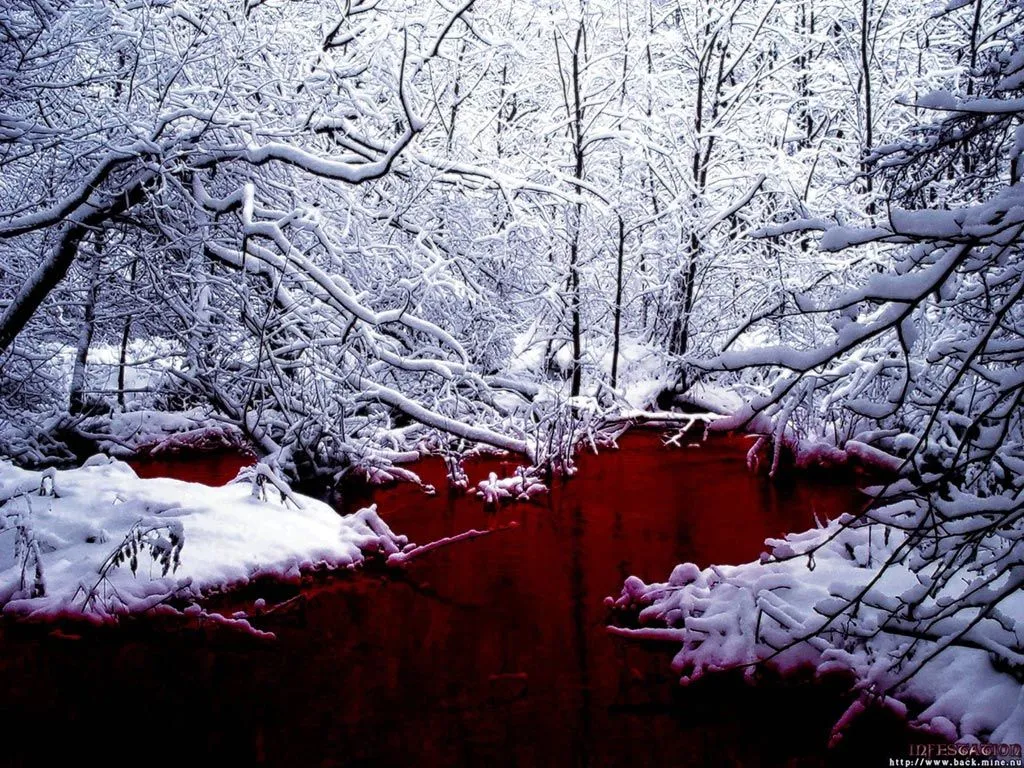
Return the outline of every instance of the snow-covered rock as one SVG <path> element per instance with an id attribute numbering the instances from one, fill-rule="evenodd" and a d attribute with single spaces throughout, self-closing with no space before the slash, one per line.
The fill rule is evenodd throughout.
<path id="1" fill-rule="evenodd" d="M 488 478 L 479 483 L 476 494 L 488 504 L 496 504 L 503 500 L 529 501 L 532 497 L 548 492 L 547 486 L 543 482 L 527 469 L 519 466 L 515 475 L 505 478 L 499 478 L 495 472 L 490 472 Z"/>

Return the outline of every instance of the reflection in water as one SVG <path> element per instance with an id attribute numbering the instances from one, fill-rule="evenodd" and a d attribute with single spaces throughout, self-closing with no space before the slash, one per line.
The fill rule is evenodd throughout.
<path id="1" fill-rule="evenodd" d="M 152 744 L 158 755 L 213 755 L 230 764 L 544 766 L 821 765 L 829 726 L 843 709 L 842 697 L 819 686 L 769 685 L 751 688 L 728 676 L 681 690 L 669 666 L 673 648 L 629 642 L 606 634 L 603 596 L 616 594 L 626 574 L 663 580 L 677 562 L 741 562 L 758 556 L 763 538 L 813 524 L 812 512 L 832 516 L 857 504 L 849 487 L 808 485 L 779 489 L 745 471 L 741 441 L 723 439 L 699 448 L 664 451 L 655 435 L 627 435 L 622 451 L 582 457 L 580 473 L 539 503 L 486 510 L 475 497 L 441 493 L 429 498 L 410 485 L 375 491 L 374 499 L 391 526 L 421 543 L 473 528 L 499 527 L 515 521 L 519 527 L 435 550 L 387 576 L 349 574 L 322 581 L 254 623 L 279 635 L 275 642 L 263 642 L 214 628 L 159 629 L 145 621 L 117 631 L 93 631 L 76 640 L 25 627 L 6 627 L 0 645 L 0 684 L 7 733 L 16 733 L 38 721 L 57 720 L 62 740 L 77 755 L 119 753 L 138 743 Z M 34 763 L 36 746 L 7 739 L 0 762 Z M 489 458 L 469 467 L 472 478 L 514 470 L 515 464 Z M 268 586 L 257 594 L 231 597 L 232 606 L 250 609 L 259 593 L 273 603 L 281 589 Z M 428 463 L 419 467 L 426 481 L 443 488 L 443 467 Z M 853 737 L 853 747 L 882 749 L 876 740 Z M 367 500 L 354 489 L 346 506 Z"/>
<path id="2" fill-rule="evenodd" d="M 132 457 L 128 462 L 140 478 L 171 477 L 216 486 L 225 485 L 235 478 L 241 468 L 251 465 L 255 459 L 251 454 L 232 451 L 220 451 L 199 456 L 179 453 L 165 455 Z"/>

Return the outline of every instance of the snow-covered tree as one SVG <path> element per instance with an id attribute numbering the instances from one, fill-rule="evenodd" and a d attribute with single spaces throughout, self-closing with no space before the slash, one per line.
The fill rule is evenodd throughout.
<path id="1" fill-rule="evenodd" d="M 12 9 L 6 23 L 3 204 L 0 227 L 5 275 L 0 340 L 6 374 L 16 360 L 37 361 L 48 313 L 85 308 L 61 340 L 77 339 L 71 410 L 81 410 L 89 346 L 106 301 L 130 293 L 148 297 L 162 317 L 146 330 L 179 340 L 186 363 L 173 372 L 285 465 L 326 466 L 356 450 L 345 442 L 361 431 L 353 425 L 398 413 L 440 431 L 521 451 L 524 442 L 467 422 L 466 391 L 488 390 L 459 341 L 409 306 L 448 289 L 410 276 L 424 271 L 420 262 L 375 261 L 377 254 L 395 250 L 380 233 L 401 218 L 397 202 L 431 158 L 411 158 L 399 169 L 399 157 L 429 128 L 424 83 L 456 34 L 463 52 L 473 36 L 466 18 L 470 6 L 286 3 L 242 7 L 145 4 L 124 8 L 72 2 L 48 6 L 28 2 Z M 114 314 L 105 332 L 131 334 L 130 312 Z M 82 302 L 67 302 L 64 289 L 85 296 Z M 441 380 L 426 387 L 408 384 L 426 377 Z"/>

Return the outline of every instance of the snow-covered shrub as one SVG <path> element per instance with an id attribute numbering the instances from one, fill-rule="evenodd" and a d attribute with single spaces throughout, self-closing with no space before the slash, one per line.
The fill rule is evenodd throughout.
<path id="1" fill-rule="evenodd" d="M 32 598 L 45 596 L 46 588 L 41 551 L 32 526 L 32 500 L 28 494 L 24 494 L 5 500 L 0 506 L 0 532 L 13 528 L 15 532 L 14 549 L 14 560 L 19 573 L 16 595 Z"/>
<path id="2" fill-rule="evenodd" d="M 163 577 L 178 570 L 184 541 L 184 529 L 180 522 L 156 523 L 139 521 L 132 525 L 121 542 L 100 565 L 96 582 L 88 589 L 83 583 L 72 599 L 81 598 L 81 611 L 99 610 L 104 613 L 111 613 L 113 605 L 98 605 L 109 588 L 116 595 L 116 589 L 109 578 L 110 571 L 127 564 L 133 576 L 138 574 L 140 555 L 147 554 L 151 561 L 159 567 Z"/>
<path id="3" fill-rule="evenodd" d="M 880 704 L 910 716 L 919 724 L 946 738 L 1016 743 L 1024 737 L 1024 708 L 1021 690 L 1024 668 L 1017 625 L 1024 613 L 1023 575 L 1002 573 L 986 561 L 973 564 L 974 581 L 937 584 L 932 577 L 940 572 L 933 560 L 924 570 L 914 540 L 914 521 L 920 511 L 911 503 L 883 509 L 887 523 L 866 523 L 848 515 L 820 528 L 767 542 L 772 552 L 757 563 L 701 569 L 691 563 L 678 566 L 666 583 L 646 584 L 631 576 L 619 597 L 607 604 L 649 628 L 614 629 L 627 636 L 676 640 L 682 645 L 672 665 L 685 684 L 722 669 L 741 667 L 752 677 L 763 662 L 784 673 L 810 667 L 821 673 L 850 672 L 861 695 L 837 723 L 833 738 L 842 738 L 842 728 L 868 704 Z"/>

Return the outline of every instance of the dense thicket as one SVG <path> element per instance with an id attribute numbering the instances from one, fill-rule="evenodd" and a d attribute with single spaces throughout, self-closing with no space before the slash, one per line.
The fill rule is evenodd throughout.
<path id="1" fill-rule="evenodd" d="M 23 422 L 68 413 L 146 405 L 137 390 L 163 389 L 163 406 L 202 404 L 240 427 L 284 468 L 302 474 L 354 462 L 388 462 L 380 447 L 485 443 L 536 452 L 598 408 L 648 403 L 661 388 L 685 389 L 700 375 L 691 362 L 723 348 L 821 338 L 821 320 L 794 315 L 794 295 L 810 285 L 840 286 L 882 262 L 879 249 L 822 259 L 804 233 L 761 240 L 748 236 L 767 222 L 819 215 L 844 222 L 877 216 L 881 193 L 872 175 L 860 175 L 868 148 L 905 134 L 921 114 L 898 103 L 947 80 L 966 43 L 958 31 L 972 9 L 934 20 L 929 9 L 805 0 L 669 3 L 628 0 L 576 3 L 261 3 L 242 6 L 176 2 L 116 4 L 68 0 L 9 4 L 2 20 L 2 178 L 0 182 L 0 342 L 8 452 L 38 459 L 41 436 L 15 442 Z M 168 371 L 174 385 L 132 372 L 141 359 Z"/>

